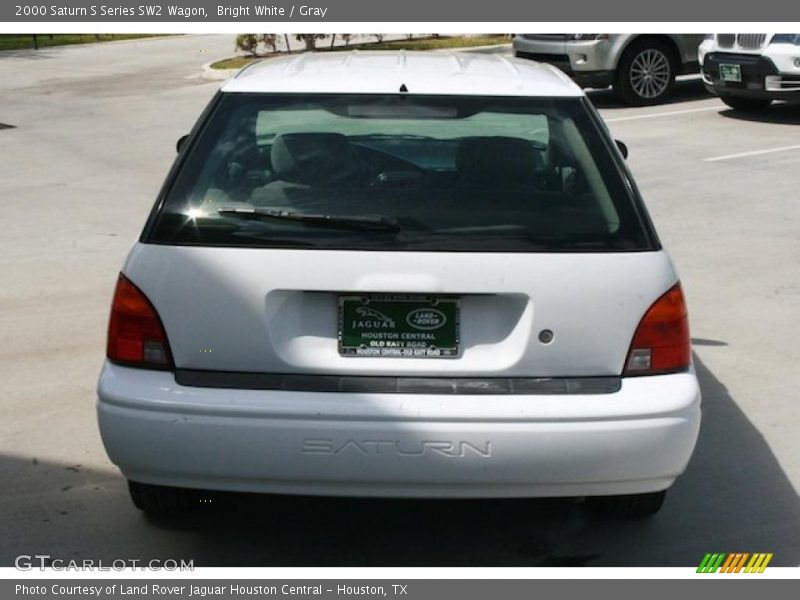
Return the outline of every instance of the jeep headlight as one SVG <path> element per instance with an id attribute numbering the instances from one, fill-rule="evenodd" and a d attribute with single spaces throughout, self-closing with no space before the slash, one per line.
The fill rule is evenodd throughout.
<path id="1" fill-rule="evenodd" d="M 800 34 L 775 34 L 770 42 L 773 44 L 783 43 L 796 45 L 800 45 Z"/>

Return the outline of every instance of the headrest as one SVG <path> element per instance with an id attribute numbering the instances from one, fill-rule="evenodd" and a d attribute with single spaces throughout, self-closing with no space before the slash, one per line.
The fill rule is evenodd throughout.
<path id="1" fill-rule="evenodd" d="M 294 133 L 275 136 L 271 150 L 271 164 L 277 178 L 290 182 L 310 185 L 333 182 L 353 177 L 360 171 L 360 162 L 355 151 L 350 145 L 344 135 L 333 133 Z"/>
<path id="2" fill-rule="evenodd" d="M 495 136 L 491 137 L 472 137 L 461 140 L 457 149 L 456 167 L 459 174 L 467 180 L 491 183 L 503 183 L 524 184 L 534 182 L 537 167 L 540 163 L 540 156 L 529 141 L 518 138 Z"/>

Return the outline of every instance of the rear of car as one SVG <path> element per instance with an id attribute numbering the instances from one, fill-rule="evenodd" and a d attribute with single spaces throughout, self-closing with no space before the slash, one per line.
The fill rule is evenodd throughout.
<path id="1" fill-rule="evenodd" d="M 732 108 L 740 110 L 758 110 L 766 108 L 773 100 L 800 101 L 800 34 L 741 34 L 710 34 L 699 48 L 699 58 L 702 64 L 702 76 L 705 87 Z"/>
<path id="2" fill-rule="evenodd" d="M 605 507 L 631 514 L 652 514 L 690 458 L 700 425 L 700 394 L 692 368 L 686 308 L 674 268 L 660 244 L 622 158 L 597 113 L 579 90 L 551 67 L 490 57 L 368 53 L 272 61 L 245 71 L 218 93 L 183 147 L 141 237 L 125 263 L 113 302 L 106 362 L 98 386 L 100 428 L 107 452 L 130 482 L 135 503 L 146 510 L 176 509 L 196 500 L 200 490 L 367 496 L 468 497 L 590 496 Z"/>
<path id="3" fill-rule="evenodd" d="M 673 91 L 676 75 L 698 72 L 697 49 L 704 36 L 700 34 L 521 34 L 514 37 L 513 42 L 515 56 L 552 64 L 568 74 L 583 88 L 605 88 L 613 85 L 615 93 L 628 103 L 638 105 L 654 104 L 665 100 Z"/>

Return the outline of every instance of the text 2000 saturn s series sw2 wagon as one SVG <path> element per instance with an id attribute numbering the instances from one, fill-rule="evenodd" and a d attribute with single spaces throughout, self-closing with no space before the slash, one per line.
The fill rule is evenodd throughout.
<path id="1" fill-rule="evenodd" d="M 177 510 L 197 501 L 199 490 L 391 497 L 587 497 L 587 504 L 621 515 L 647 515 L 660 509 L 666 491 L 687 466 L 700 426 L 700 393 L 692 365 L 686 307 L 677 275 L 654 230 L 617 145 L 580 89 L 552 66 L 485 55 L 378 53 L 311 54 L 253 64 L 223 86 L 185 142 L 140 238 L 127 258 L 113 298 L 106 361 L 98 384 L 100 429 L 107 452 L 129 481 L 134 504 L 147 511 Z"/>

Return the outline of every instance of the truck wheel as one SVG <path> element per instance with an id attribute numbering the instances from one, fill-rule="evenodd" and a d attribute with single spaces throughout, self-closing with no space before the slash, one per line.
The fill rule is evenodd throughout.
<path id="1" fill-rule="evenodd" d="M 128 481 L 129 492 L 133 503 L 138 509 L 150 514 L 171 514 L 183 512 L 193 509 L 199 505 L 203 495 L 200 490 L 195 490 L 155 485 Z"/>
<path id="2" fill-rule="evenodd" d="M 594 513 L 619 518 L 642 518 L 651 516 L 657 513 L 662 506 L 667 492 L 666 490 L 658 492 L 630 495 L 586 497 L 587 508 Z"/>
<path id="3" fill-rule="evenodd" d="M 623 54 L 615 74 L 614 90 L 625 102 L 635 105 L 649 105 L 661 102 L 670 94 L 674 86 L 678 65 L 670 46 L 657 39 L 644 39 L 632 43 Z"/>
<path id="4" fill-rule="evenodd" d="M 719 97 L 725 104 L 735 110 L 745 111 L 749 111 L 753 112 L 762 110 L 766 108 L 771 104 L 772 100 L 768 99 L 740 97 L 725 95 Z"/>

